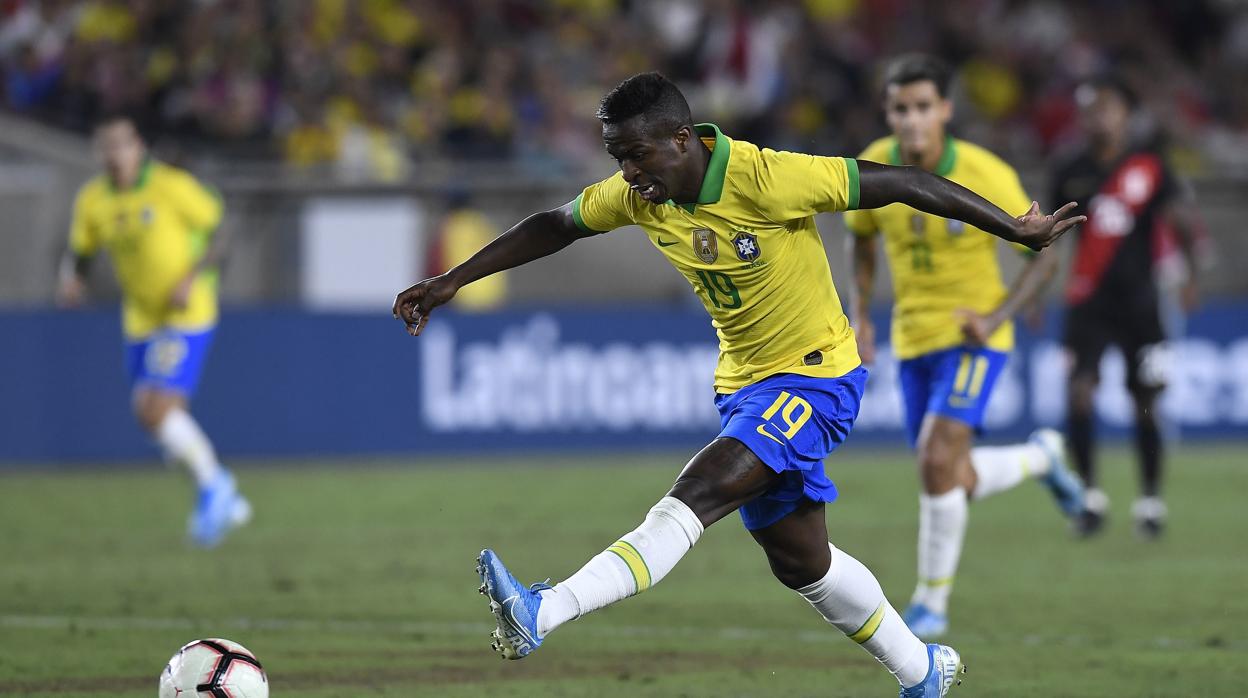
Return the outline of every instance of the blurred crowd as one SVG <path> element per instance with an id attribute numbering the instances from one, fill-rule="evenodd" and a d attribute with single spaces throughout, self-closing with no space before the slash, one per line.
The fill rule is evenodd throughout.
<path id="1" fill-rule="evenodd" d="M 396 181 L 421 162 L 443 159 L 508 160 L 544 170 L 578 168 L 589 158 L 603 158 L 593 113 L 601 93 L 632 73 L 658 68 L 686 88 L 699 118 L 718 121 L 730 134 L 778 147 L 826 153 L 853 153 L 882 132 L 874 81 L 887 57 L 909 50 L 941 54 L 957 68 L 957 131 L 1014 159 L 1040 159 L 1071 138 L 1075 114 L 1071 90 L 1080 78 L 1109 69 L 1120 71 L 1139 89 L 1160 131 L 1172 135 L 1181 168 L 1248 167 L 1248 3 L 1232 0 L 784 0 L 265 0 L 0 0 L 0 44 L 6 109 L 81 132 L 102 112 L 127 111 L 147 129 L 209 156 L 284 160 L 293 168 L 332 167 L 345 176 Z"/>

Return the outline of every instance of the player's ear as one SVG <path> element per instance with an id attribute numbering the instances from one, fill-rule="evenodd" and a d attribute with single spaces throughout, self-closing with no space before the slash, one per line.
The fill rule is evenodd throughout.
<path id="1" fill-rule="evenodd" d="M 676 145 L 679 152 L 685 153 L 693 135 L 691 128 L 686 125 L 679 128 L 674 136 Z"/>

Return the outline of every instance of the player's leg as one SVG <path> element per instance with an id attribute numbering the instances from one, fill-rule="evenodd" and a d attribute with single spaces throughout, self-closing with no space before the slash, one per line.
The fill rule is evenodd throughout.
<path id="1" fill-rule="evenodd" d="M 199 486 L 203 487 L 208 485 L 219 476 L 221 469 L 214 447 L 197 422 L 189 413 L 186 396 L 179 392 L 141 384 L 134 389 L 132 397 L 133 409 L 137 420 L 159 445 L 168 461 L 185 467 Z"/>
<path id="2" fill-rule="evenodd" d="M 973 433 L 968 423 L 930 412 L 923 420 L 917 447 L 920 480 L 919 525 L 917 551 L 917 583 L 905 615 L 906 622 L 916 633 L 925 638 L 938 637 L 947 630 L 947 608 L 967 526 L 969 493 L 975 487 L 976 477 L 970 465 L 970 449 Z"/>
<path id="3" fill-rule="evenodd" d="M 1083 310 L 1073 309 L 1069 314 L 1063 340 L 1067 351 L 1068 372 L 1067 381 L 1067 442 L 1078 474 L 1086 487 L 1082 511 L 1075 516 L 1072 525 L 1075 534 L 1082 537 L 1094 535 L 1103 528 L 1109 505 L 1108 498 L 1099 487 L 1094 448 L 1095 430 L 1095 396 L 1099 381 L 1099 364 L 1108 342 L 1108 328 L 1105 322 Z"/>
<path id="4" fill-rule="evenodd" d="M 211 340 L 212 330 L 192 333 L 166 329 L 146 341 L 132 343 L 129 348 L 130 371 L 133 382 L 132 402 L 136 418 L 160 446 L 167 460 L 187 468 L 197 484 L 196 505 L 188 523 L 188 531 L 193 542 L 206 546 L 217 544 L 229 529 L 246 522 L 250 516 L 250 504 L 238 494 L 234 478 L 220 463 L 212 443 L 188 409 L 189 399 L 197 386 Z"/>
<path id="5" fill-rule="evenodd" d="M 800 594 L 831 624 L 871 654 L 893 674 L 904 688 L 920 686 L 932 674 L 957 671 L 957 659 L 950 668 L 943 662 L 933 660 L 928 647 L 909 630 L 895 609 L 887 600 L 877 580 L 863 564 L 828 542 L 823 503 L 804 499 L 787 516 L 768 526 L 750 532 L 766 553 L 773 574 L 781 583 Z"/>
<path id="6" fill-rule="evenodd" d="M 1122 348 L 1128 359 L 1127 372 L 1127 386 L 1135 406 L 1135 443 L 1140 476 L 1140 496 L 1133 505 L 1132 515 L 1137 533 L 1148 539 L 1157 538 L 1163 531 L 1167 512 L 1161 493 L 1164 446 L 1159 416 L 1157 412 L 1158 398 L 1164 389 L 1169 370 L 1169 352 L 1164 342 L 1160 339 L 1161 328 L 1159 319 L 1151 319 L 1141 327 L 1143 342 L 1129 343 Z"/>
<path id="7" fill-rule="evenodd" d="M 619 539 L 568 579 L 552 588 L 542 586 L 530 591 L 521 586 L 489 549 L 482 552 L 478 569 L 497 621 L 496 648 L 511 660 L 521 658 L 540 645 L 546 634 L 565 622 L 649 588 L 666 575 L 699 538 L 704 528 L 737 508 L 751 530 L 771 525 L 791 511 L 793 503 L 805 496 L 818 501 L 832 501 L 837 492 L 823 470 L 823 457 L 844 439 L 856 415 L 868 373 L 860 367 L 839 378 L 820 379 L 780 374 L 715 400 L 721 415 L 721 435 L 688 463 L 669 492 L 651 511 L 641 526 Z M 766 494 L 773 499 L 754 508 Z"/>
<path id="8" fill-rule="evenodd" d="M 686 466 L 669 492 L 647 514 L 641 525 L 618 539 L 569 578 L 552 587 L 537 584 L 535 589 L 526 589 L 509 573 L 493 551 L 485 550 L 480 556 L 478 571 L 482 578 L 482 593 L 488 595 L 499 624 L 494 647 L 509 659 L 520 659 L 536 649 L 549 633 L 564 623 L 648 589 L 663 579 L 695 544 L 706 527 L 768 490 L 779 476 L 760 461 L 744 444 L 733 438 L 718 438 L 697 454 Z"/>

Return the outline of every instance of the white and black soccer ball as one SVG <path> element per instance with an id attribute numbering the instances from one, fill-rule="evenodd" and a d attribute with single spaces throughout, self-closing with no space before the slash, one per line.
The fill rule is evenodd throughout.
<path id="1" fill-rule="evenodd" d="M 269 692 L 267 677 L 262 666 L 253 653 L 241 645 L 229 640 L 213 638 L 194 641 L 183 646 L 170 660 L 160 675 L 158 698 L 268 698 Z"/>

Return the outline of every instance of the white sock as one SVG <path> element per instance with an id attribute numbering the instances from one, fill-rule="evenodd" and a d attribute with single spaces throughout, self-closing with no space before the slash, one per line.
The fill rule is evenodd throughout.
<path id="1" fill-rule="evenodd" d="M 202 486 L 210 482 L 217 476 L 221 469 L 214 448 L 195 420 L 184 409 L 174 408 L 167 413 L 157 428 L 155 435 L 157 441 L 164 451 L 167 459 L 183 464 L 188 468 L 198 485 Z"/>
<path id="2" fill-rule="evenodd" d="M 968 506 L 965 489 L 959 487 L 941 495 L 921 494 L 918 546 L 918 582 L 911 602 L 920 604 L 937 613 L 947 613 L 948 600 L 961 551 L 968 518 Z"/>
<path id="3" fill-rule="evenodd" d="M 568 579 L 541 593 L 543 600 L 537 617 L 537 633 L 542 637 L 564 623 L 643 591 L 658 583 L 696 543 L 703 531 L 703 526 L 691 509 L 678 499 L 668 496 L 660 500 L 648 513 L 642 524 L 593 558 Z"/>
<path id="4" fill-rule="evenodd" d="M 995 447 L 979 447 L 971 450 L 971 464 L 978 478 L 972 495 L 975 500 L 1012 488 L 1029 477 L 1038 477 L 1048 473 L 1051 467 L 1051 461 L 1047 452 L 1038 444 L 1029 442 L 1015 445 Z"/>
<path id="5" fill-rule="evenodd" d="M 828 622 L 843 632 L 875 657 L 906 687 L 916 685 L 926 677 L 929 667 L 926 645 L 911 632 L 885 597 L 877 580 L 867 568 L 858 561 L 830 544 L 832 560 L 828 573 L 819 581 L 797 590 Z"/>

